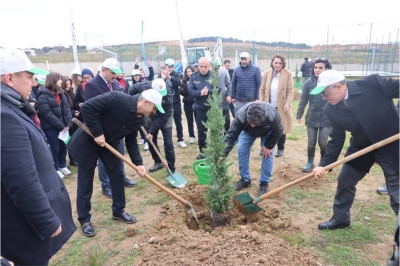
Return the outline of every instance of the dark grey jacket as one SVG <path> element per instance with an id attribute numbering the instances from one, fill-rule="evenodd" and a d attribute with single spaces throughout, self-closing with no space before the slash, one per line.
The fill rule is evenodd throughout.
<path id="1" fill-rule="evenodd" d="M 272 133 L 267 139 L 264 144 L 265 148 L 271 149 L 275 146 L 278 140 L 283 133 L 283 129 L 278 111 L 271 104 L 264 102 L 258 102 L 258 104 L 262 103 L 265 109 L 266 118 L 264 122 L 259 126 L 255 127 L 251 127 L 247 120 L 247 111 L 250 106 L 256 103 L 252 102 L 245 105 L 237 112 L 235 117 L 230 128 L 226 134 L 226 140 L 227 146 L 224 151 L 224 155 L 227 156 L 232 149 L 241 132 L 244 131 L 253 136 L 257 137 L 261 137 L 270 132 Z"/>
<path id="2" fill-rule="evenodd" d="M 330 127 L 330 123 L 327 115 L 323 112 L 323 108 L 327 102 L 322 99 L 321 95 L 310 95 L 310 93 L 316 86 L 318 77 L 314 76 L 305 81 L 300 101 L 297 112 L 297 120 L 302 118 L 305 108 L 309 102 L 308 110 L 305 119 L 305 125 L 309 127 L 319 128 L 322 127 Z"/>
<path id="3" fill-rule="evenodd" d="M 236 99 L 238 101 L 246 101 L 250 102 L 259 99 L 259 91 L 261 84 L 261 72 L 259 67 L 254 66 L 251 61 L 247 67 L 242 67 L 241 65 L 235 69 L 232 81 L 232 99 Z"/>
<path id="4" fill-rule="evenodd" d="M 302 72 L 302 77 L 310 77 L 311 75 L 311 69 L 313 65 L 311 62 L 307 61 L 306 61 L 302 63 L 300 71 Z"/>

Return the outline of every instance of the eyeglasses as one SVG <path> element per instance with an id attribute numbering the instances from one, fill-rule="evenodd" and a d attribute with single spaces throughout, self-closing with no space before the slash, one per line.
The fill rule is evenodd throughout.
<path id="1" fill-rule="evenodd" d="M 315 58 L 316 59 L 313 61 L 318 61 L 316 60 L 323 61 L 327 61 L 327 58 Z"/>
<path id="2" fill-rule="evenodd" d="M 332 89 L 326 90 L 324 90 L 324 91 L 320 93 L 322 97 L 327 98 L 330 92 L 335 88 L 337 84 L 334 84 L 336 85 L 331 88 Z"/>

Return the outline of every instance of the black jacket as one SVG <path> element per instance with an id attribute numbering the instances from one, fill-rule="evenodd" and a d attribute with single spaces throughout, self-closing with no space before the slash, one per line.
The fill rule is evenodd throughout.
<path id="1" fill-rule="evenodd" d="M 189 81 L 185 82 L 186 81 L 182 81 L 183 83 L 180 87 L 180 93 L 183 97 L 182 101 L 185 103 L 194 104 L 194 101 L 193 97 L 189 94 L 188 89 L 188 85 Z"/>
<path id="2" fill-rule="evenodd" d="M 169 80 L 165 80 L 167 87 L 167 95 L 162 97 L 162 106 L 165 112 L 166 113 L 161 113 L 157 110 L 157 114 L 151 114 L 149 117 L 152 121 L 151 125 L 147 133 L 154 135 L 156 131 L 164 127 L 167 123 L 169 119 L 173 114 L 173 93 L 171 84 Z M 148 80 L 143 82 L 139 82 L 135 84 L 132 84 L 129 90 L 129 95 L 135 95 L 141 93 L 146 90 L 151 88 L 151 84 Z"/>
<path id="3" fill-rule="evenodd" d="M 42 129 L 56 129 L 61 132 L 65 127 L 72 127 L 72 116 L 71 112 L 66 95 L 62 91 L 60 104 L 58 104 L 55 96 L 48 89 L 44 87 L 40 87 L 39 92 L 39 98 L 37 104 L 38 115 L 40 119 Z"/>
<path id="4" fill-rule="evenodd" d="M 302 93 L 297 112 L 297 119 L 301 119 L 303 115 L 305 107 L 309 104 L 308 110 L 305 119 L 305 125 L 309 127 L 319 128 L 322 127 L 330 127 L 329 119 L 328 119 L 327 115 L 323 112 L 323 108 L 328 101 L 323 100 L 320 94 L 316 95 L 311 95 L 310 93 L 317 85 L 317 81 L 318 77 L 314 76 L 306 80 L 303 86 Z"/>
<path id="5" fill-rule="evenodd" d="M 253 136 L 257 137 L 261 137 L 270 132 L 272 133 L 267 139 L 264 145 L 266 148 L 271 149 L 275 146 L 278 140 L 283 133 L 283 129 L 278 111 L 271 104 L 264 102 L 257 102 L 262 104 L 265 109 L 266 117 L 265 121 L 259 126 L 255 127 L 251 127 L 247 120 L 247 111 L 250 106 L 256 103 L 252 102 L 245 105 L 237 112 L 230 128 L 226 134 L 226 140 L 227 146 L 224 151 L 224 155 L 227 156 L 232 149 L 241 132 L 244 131 Z"/>
<path id="6" fill-rule="evenodd" d="M 176 72 L 174 70 L 171 74 L 171 79 L 170 79 L 172 86 L 172 88 L 174 92 L 173 101 L 174 103 L 182 101 L 181 100 L 180 96 L 180 92 L 179 88 L 182 84 L 181 76 Z"/>
<path id="7" fill-rule="evenodd" d="M 205 105 L 207 102 L 208 96 L 212 94 L 213 90 L 213 87 L 211 83 L 211 71 L 208 71 L 207 74 L 203 75 L 198 71 L 196 71 L 196 72 L 192 74 L 190 80 L 189 79 L 188 91 L 190 95 L 190 96 L 194 98 L 195 105 L 195 109 L 199 111 L 208 111 L 210 107 Z M 208 89 L 208 95 L 207 95 L 205 96 L 201 96 L 201 91 L 206 85 Z"/>
<path id="8" fill-rule="evenodd" d="M 300 71 L 302 72 L 302 77 L 310 77 L 311 75 L 311 69 L 313 65 L 311 62 L 307 61 L 306 61 L 302 63 Z"/>
<path id="9" fill-rule="evenodd" d="M 330 121 L 332 129 L 330 133 L 330 139 L 328 142 L 327 153 L 321 160 L 320 166 L 326 166 L 336 161 L 341 153 L 346 137 L 346 131 L 351 132 L 350 145 L 346 152 L 345 157 L 371 145 L 399 133 L 399 116 L 392 99 L 399 97 L 399 80 L 389 78 L 387 79 L 375 74 L 366 77 L 361 80 L 347 82 L 348 91 L 347 108 L 342 101 L 336 105 L 326 104 L 324 110 Z M 378 150 L 399 174 L 399 141 L 395 141 L 380 148 Z M 374 151 L 373 151 L 346 163 L 357 169 L 365 172 L 369 171 L 374 162 Z"/>
<path id="10" fill-rule="evenodd" d="M 76 229 L 72 216 L 71 203 L 67 190 L 57 174 L 53 165 L 53 157 L 48 145 L 44 134 L 21 109 L 2 98 L 1 105 L 1 157 L 1 255 L 18 265 L 42 265 L 58 252 L 73 234 Z M 57 237 L 49 238 L 58 228 L 61 223 L 62 231 Z"/>
<path id="11" fill-rule="evenodd" d="M 119 140 L 125 138 L 126 148 L 134 165 L 143 165 L 143 161 L 140 155 L 136 139 L 137 133 L 144 121 L 144 117 L 137 117 L 137 106 L 138 96 L 132 96 L 119 92 L 108 92 L 88 100 L 82 105 L 81 110 L 87 126 L 95 137 L 104 134 L 106 142 L 116 149 Z M 80 166 L 89 171 L 90 166 L 94 165 L 101 154 L 107 167 L 110 170 L 120 167 L 121 163 L 120 159 L 106 149 L 101 147 L 95 143 L 94 139 L 81 129 L 79 128 L 75 133 L 67 144 L 67 149 Z"/>

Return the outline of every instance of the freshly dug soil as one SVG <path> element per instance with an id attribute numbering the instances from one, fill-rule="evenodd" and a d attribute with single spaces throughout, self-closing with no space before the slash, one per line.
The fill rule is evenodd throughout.
<path id="1" fill-rule="evenodd" d="M 293 226 L 290 218 L 284 217 L 273 202 L 262 202 L 258 204 L 264 209 L 257 213 L 249 215 L 242 214 L 233 205 L 227 213 L 230 219 L 230 225 L 223 227 L 217 227 L 213 230 L 210 225 L 206 203 L 204 195 L 207 186 L 192 184 L 175 192 L 191 203 L 197 214 L 199 225 L 185 207 L 171 202 L 164 205 L 164 216 L 156 225 L 157 229 L 156 233 L 145 235 L 145 239 L 152 239 L 151 243 L 144 243 L 137 246 L 141 252 L 141 259 L 134 262 L 138 265 L 270 265 L 318 265 L 316 257 L 308 250 L 289 246 L 281 239 L 271 234 L 271 231 L 282 230 L 295 232 L 299 230 Z M 290 168 L 282 168 L 282 172 L 290 172 Z"/>

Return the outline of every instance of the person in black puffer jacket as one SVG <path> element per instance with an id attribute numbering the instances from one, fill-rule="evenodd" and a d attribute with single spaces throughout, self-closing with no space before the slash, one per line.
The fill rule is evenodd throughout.
<path id="1" fill-rule="evenodd" d="M 194 141 L 195 137 L 193 123 L 196 116 L 196 110 L 193 108 L 194 100 L 189 93 L 187 88 L 189 83 L 190 76 L 195 72 L 194 68 L 190 65 L 188 65 L 184 71 L 184 75 L 182 80 L 182 84 L 180 87 L 180 93 L 183 97 L 182 102 L 183 100 L 184 106 L 184 110 L 187 120 L 189 136 L 190 136 L 190 144 L 194 144 Z"/>
<path id="2" fill-rule="evenodd" d="M 46 136 L 53 155 L 55 169 L 61 178 L 72 173 L 67 169 L 66 158 L 67 152 L 65 143 L 57 137 L 61 131 L 68 131 L 72 126 L 72 117 L 71 110 L 68 103 L 68 100 L 61 88 L 62 80 L 61 74 L 56 72 L 51 72 L 46 78 L 46 83 L 45 87 L 40 87 L 39 92 L 39 98 L 37 104 L 37 108 L 42 128 Z"/>
<path id="3" fill-rule="evenodd" d="M 319 74 L 328 69 L 331 69 L 332 67 L 328 60 L 324 58 L 320 58 L 315 60 L 311 70 L 311 77 L 304 82 L 301 99 L 297 111 L 297 120 L 300 124 L 305 108 L 308 102 L 309 106 L 306 116 L 305 123 L 307 127 L 308 141 L 307 153 L 308 157 L 308 163 L 302 168 L 302 172 L 309 173 L 314 167 L 315 146 L 318 138 L 318 143 L 320 150 L 321 158 L 326 154 L 328 138 L 331 128 L 329 120 L 327 116 L 323 111 L 323 108 L 328 101 L 322 99 L 321 95 L 311 95 L 310 92 L 316 87 Z"/>

